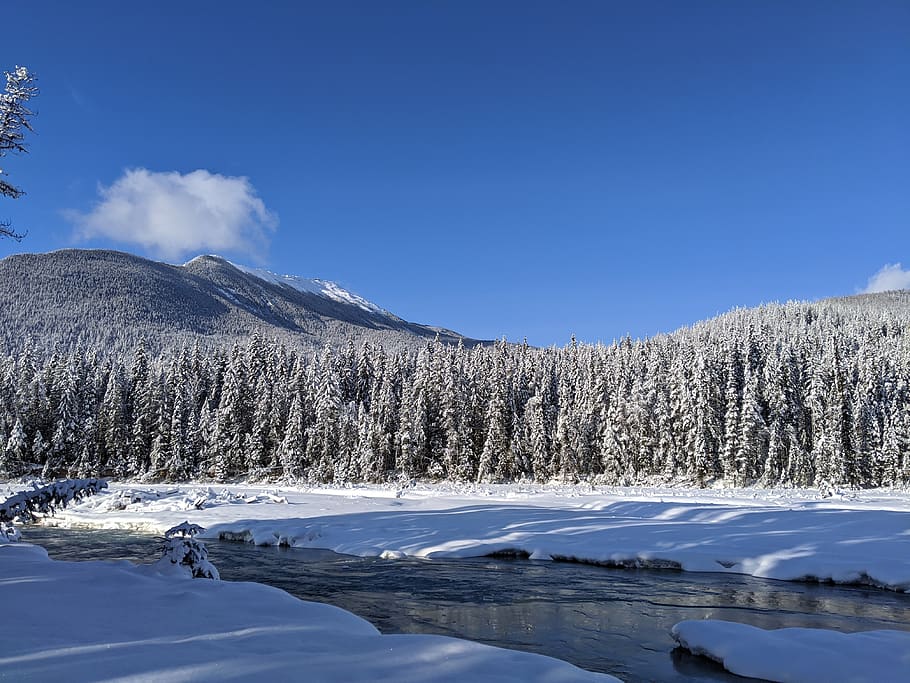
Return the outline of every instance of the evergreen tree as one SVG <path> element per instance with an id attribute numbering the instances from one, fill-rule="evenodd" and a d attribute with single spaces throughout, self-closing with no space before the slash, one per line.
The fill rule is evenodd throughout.
<path id="1" fill-rule="evenodd" d="M 131 371 L 130 386 L 132 423 L 131 428 L 129 464 L 126 470 L 130 476 L 140 476 L 148 471 L 151 461 L 151 448 L 154 436 L 152 432 L 155 416 L 155 406 L 148 357 L 144 344 L 140 344 L 136 351 Z"/>
<path id="2" fill-rule="evenodd" d="M 4 446 L 0 452 L 0 475 L 4 475 L 9 478 L 15 478 L 25 473 L 28 457 L 28 445 L 26 435 L 21 420 L 17 418 Z"/>
<path id="3" fill-rule="evenodd" d="M 340 450 L 340 422 L 342 407 L 342 398 L 331 350 L 326 347 L 318 365 L 319 370 L 314 423 L 308 430 L 307 449 L 307 458 L 311 464 L 310 480 L 320 482 L 332 482 L 334 474 L 334 465 Z"/>
<path id="4" fill-rule="evenodd" d="M 247 472 L 249 465 L 244 447 L 249 429 L 250 416 L 247 386 L 247 379 L 240 348 L 235 346 L 232 351 L 231 360 L 226 369 L 215 425 L 215 443 L 217 449 L 215 459 L 215 477 L 224 480 L 243 475 Z"/>
<path id="5" fill-rule="evenodd" d="M 737 443 L 734 480 L 737 485 L 744 486 L 756 479 L 760 464 L 765 462 L 768 450 L 768 432 L 760 403 L 758 373 L 754 370 L 747 368 L 742 400 L 740 427 Z"/>
<path id="6" fill-rule="evenodd" d="M 35 84 L 36 76 L 23 66 L 16 66 L 12 72 L 5 72 L 6 80 L 4 91 L 0 95 L 0 160 L 9 153 L 25 153 L 28 149 L 24 139 L 25 131 L 32 131 L 30 120 L 33 114 L 26 104 L 39 93 Z M 22 189 L 11 184 L 1 177 L 6 174 L 0 169 L 0 196 L 16 199 L 25 193 Z M 19 241 L 24 235 L 15 231 L 8 222 L 0 222 L 0 237 L 9 237 Z"/>
<path id="7" fill-rule="evenodd" d="M 304 437 L 305 427 L 301 399 L 299 393 L 296 393 L 292 401 L 284 433 L 284 437 L 279 449 L 279 459 L 282 469 L 282 477 L 293 481 L 301 477 L 303 472 L 308 469 L 309 463 L 305 461 L 306 442 Z"/>

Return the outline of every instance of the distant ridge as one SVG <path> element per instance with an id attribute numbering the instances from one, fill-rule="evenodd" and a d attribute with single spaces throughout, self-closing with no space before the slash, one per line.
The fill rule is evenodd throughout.
<path id="1" fill-rule="evenodd" d="M 256 332 L 311 347 L 335 346 L 367 340 L 393 348 L 418 344 L 437 337 L 445 343 L 472 345 L 479 343 L 450 330 L 408 322 L 330 281 L 284 276 L 235 264 L 215 255 L 198 256 L 179 267 L 116 251 L 67 249 L 43 254 L 16 254 L 0 260 L 0 337 L 6 349 L 17 347 L 30 338 L 41 347 L 59 344 L 69 347 L 80 343 L 93 347 L 130 349 L 141 339 L 151 347 L 164 348 L 193 342 L 222 345 L 247 338 Z"/>
<path id="2" fill-rule="evenodd" d="M 279 275 L 265 269 L 256 269 L 236 264 L 230 263 L 241 271 L 264 280 L 273 284 L 290 287 L 299 291 L 313 293 L 343 303 L 351 304 L 369 312 L 389 317 L 398 320 L 402 320 L 388 311 L 365 299 L 344 289 L 334 282 L 318 279 L 312 279 L 291 275 Z M 220 258 L 215 256 L 209 256 L 213 258 Z"/>

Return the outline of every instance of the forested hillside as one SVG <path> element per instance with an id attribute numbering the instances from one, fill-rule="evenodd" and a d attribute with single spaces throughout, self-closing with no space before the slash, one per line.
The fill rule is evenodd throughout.
<path id="1" fill-rule="evenodd" d="M 340 482 L 417 478 L 468 481 L 550 480 L 631 483 L 657 480 L 731 484 L 872 486 L 910 483 L 910 292 L 899 292 L 809 304 L 775 305 L 736 311 L 669 335 L 602 346 L 575 344 L 557 350 L 504 344 L 470 349 L 430 341 L 418 351 L 388 351 L 371 343 L 312 353 L 257 336 L 226 351 L 186 347 L 174 353 L 150 354 L 142 344 L 128 357 L 106 356 L 91 348 L 41 355 L 28 343 L 0 360 L 0 469 L 10 476 L 25 474 L 136 477 L 153 480 L 258 478 Z"/>
<path id="2" fill-rule="evenodd" d="M 80 345 L 107 353 L 131 354 L 141 340 L 152 353 L 172 352 L 181 346 L 199 344 L 205 348 L 230 347 L 233 342 L 246 341 L 257 329 L 297 347 L 321 348 L 327 344 L 343 348 L 348 341 L 358 344 L 367 341 L 395 349 L 415 346 L 439 336 L 444 342 L 457 343 L 461 336 L 448 330 L 410 323 L 326 281 L 277 276 L 263 271 L 240 268 L 218 256 L 200 256 L 179 267 L 116 251 L 67 249 L 44 254 L 17 254 L 0 260 L 0 352 L 19 349 L 24 338 L 34 338 L 38 352 Z M 465 339 L 466 346 L 477 342 Z"/>

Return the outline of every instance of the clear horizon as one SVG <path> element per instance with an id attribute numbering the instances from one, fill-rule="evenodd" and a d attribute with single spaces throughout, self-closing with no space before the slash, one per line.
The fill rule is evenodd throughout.
<path id="1" fill-rule="evenodd" d="M 29 154 L 2 159 L 8 181 L 28 192 L 19 200 L 0 199 L 0 218 L 30 232 L 22 242 L 0 240 L 0 255 L 71 248 L 111 248 L 179 264 L 203 252 L 279 273 L 331 280 L 408 320 L 450 328 L 471 337 L 563 345 L 573 336 L 589 343 L 668 332 L 740 306 L 909 287 L 910 181 L 910 45 L 910 7 L 898 1 L 866 4 L 650 2 L 630 7 L 590 3 L 465 3 L 429 6 L 405 2 L 276 7 L 230 2 L 125 7 L 108 1 L 75 6 L 39 1 L 5 9 L 9 25 L 0 54 L 0 71 L 24 64 L 39 77 Z"/>

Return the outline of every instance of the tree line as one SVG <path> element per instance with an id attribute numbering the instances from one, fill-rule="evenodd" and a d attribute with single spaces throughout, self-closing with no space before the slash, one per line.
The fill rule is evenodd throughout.
<path id="1" fill-rule="evenodd" d="M 552 481 L 622 484 L 680 482 L 697 485 L 881 486 L 910 484 L 910 329 L 907 292 L 862 299 L 742 309 L 674 333 L 636 341 L 627 338 L 607 346 L 572 343 L 565 347 L 542 349 L 504 343 L 469 349 L 431 341 L 417 350 L 388 350 L 371 342 L 313 353 L 258 334 L 227 349 L 192 346 L 150 353 L 142 343 L 127 357 L 95 348 L 45 350 L 30 342 L 0 358 L 0 471 L 13 478 L 21 475 L 138 478 L 148 481 L 262 479 L 318 483 L 375 482 L 415 479 L 475 482 Z"/>

